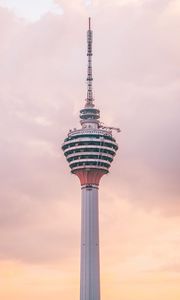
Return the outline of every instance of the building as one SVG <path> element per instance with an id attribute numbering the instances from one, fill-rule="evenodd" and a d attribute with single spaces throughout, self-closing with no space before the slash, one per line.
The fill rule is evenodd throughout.
<path id="1" fill-rule="evenodd" d="M 110 167 L 118 148 L 116 141 L 112 135 L 113 128 L 119 132 L 121 131 L 117 128 L 103 126 L 100 122 L 100 111 L 96 108 L 94 104 L 92 84 L 92 47 L 93 33 L 91 29 L 91 20 L 89 17 L 89 27 L 87 33 L 87 51 L 88 63 L 87 86 L 87 96 L 84 108 L 80 110 L 80 118 L 81 128 L 79 129 L 70 130 L 67 137 L 64 141 L 62 147 L 65 156 L 69 164 L 72 173 L 78 176 L 80 180 L 82 192 L 81 234 L 81 257 L 80 300 L 100 300 L 100 272 L 99 249 L 99 223 L 98 200 L 98 188 L 101 177 L 109 172 Z"/>

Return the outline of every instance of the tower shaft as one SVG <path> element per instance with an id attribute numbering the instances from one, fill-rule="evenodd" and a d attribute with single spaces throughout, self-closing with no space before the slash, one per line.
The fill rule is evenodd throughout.
<path id="1" fill-rule="evenodd" d="M 82 185 L 82 196 L 81 227 L 81 269 L 80 292 L 80 300 L 100 300 L 100 273 L 99 250 L 99 220 L 98 197 L 98 186 L 94 185 Z"/>

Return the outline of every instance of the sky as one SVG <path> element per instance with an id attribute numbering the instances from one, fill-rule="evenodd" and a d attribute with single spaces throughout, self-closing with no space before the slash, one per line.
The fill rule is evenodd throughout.
<path id="1" fill-rule="evenodd" d="M 114 134 L 119 145 L 119 149 L 109 174 L 102 179 L 100 189 L 101 298 L 103 299 L 142 300 L 176 300 L 180 298 L 180 163 L 179 159 L 180 147 L 180 87 L 179 83 L 180 73 L 180 0 L 94 0 L 90 1 L 74 0 L 38 0 L 34 1 L 16 0 L 0 0 L 0 120 L 1 141 L 0 146 L 0 208 L 0 300 L 42 300 L 79 299 L 80 227 L 80 188 L 78 179 L 71 174 L 60 147 L 70 128 L 79 127 L 79 110 L 83 107 L 86 94 L 86 35 L 88 16 L 92 15 L 92 25 L 94 32 L 93 59 L 95 105 L 101 110 L 101 121 L 107 125 L 121 128 L 121 134 Z"/>

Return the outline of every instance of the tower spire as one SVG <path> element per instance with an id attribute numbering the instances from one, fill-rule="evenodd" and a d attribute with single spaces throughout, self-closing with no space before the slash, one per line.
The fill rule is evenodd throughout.
<path id="1" fill-rule="evenodd" d="M 89 16 L 89 30 L 91 30 L 91 18 Z"/>
<path id="2" fill-rule="evenodd" d="M 87 33 L 87 54 L 88 60 L 87 77 L 87 91 L 86 106 L 91 107 L 93 107 L 94 106 L 93 101 L 94 101 L 93 96 L 93 90 L 92 83 L 93 79 L 92 74 L 92 54 L 93 56 L 92 49 L 93 35 L 93 31 L 91 29 L 91 19 L 89 16 L 89 27 Z"/>

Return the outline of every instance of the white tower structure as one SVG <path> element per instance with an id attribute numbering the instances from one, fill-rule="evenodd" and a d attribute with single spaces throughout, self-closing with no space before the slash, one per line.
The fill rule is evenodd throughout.
<path id="1" fill-rule="evenodd" d="M 93 81 L 92 72 L 92 49 L 93 33 L 91 29 L 91 20 L 89 17 L 89 27 L 87 33 L 87 43 L 88 47 L 87 52 L 88 61 L 87 84 L 87 96 L 84 108 L 80 110 L 80 118 L 81 128 L 79 129 L 70 130 L 67 137 L 62 145 L 62 149 L 71 169 L 71 172 L 79 177 L 81 185 L 82 195 L 81 226 L 81 263 L 80 286 L 80 300 L 100 300 L 100 270 L 99 247 L 99 220 L 98 197 L 98 189 L 100 180 L 103 175 L 108 173 L 112 162 L 116 153 L 118 146 L 112 134 L 112 130 L 114 129 L 120 132 L 119 128 L 107 127 L 100 124 L 100 112 L 94 105 L 92 82 Z"/>

